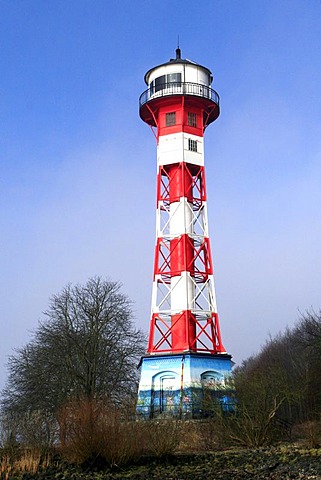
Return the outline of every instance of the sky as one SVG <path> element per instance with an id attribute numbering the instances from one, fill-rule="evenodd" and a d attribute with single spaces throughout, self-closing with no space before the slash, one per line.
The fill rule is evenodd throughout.
<path id="1" fill-rule="evenodd" d="M 321 309 L 321 188 L 321 0 L 220 0 L 152 2 L 145 0 L 0 0 L 0 390 L 5 385 L 8 356 L 29 341 L 48 305 L 49 298 L 69 283 L 82 284 L 95 275 L 123 283 L 122 291 L 134 300 L 135 325 L 147 332 L 149 324 L 155 236 L 156 192 L 156 143 L 151 131 L 138 117 L 138 97 L 145 90 L 144 75 L 148 69 L 174 58 L 178 35 L 183 57 L 206 66 L 214 73 L 213 87 L 221 97 L 221 116 L 205 133 L 205 158 L 210 232 L 220 324 L 224 345 L 237 364 L 259 350 L 269 336 L 293 327 L 305 311 Z"/>

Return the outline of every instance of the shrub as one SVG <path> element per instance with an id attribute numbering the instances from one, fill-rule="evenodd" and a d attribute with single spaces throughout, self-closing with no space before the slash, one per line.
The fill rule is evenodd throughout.
<path id="1" fill-rule="evenodd" d="M 178 447 L 181 439 L 181 424 L 180 420 L 170 419 L 164 420 L 154 420 L 142 423 L 145 427 L 146 433 L 145 435 L 146 447 L 147 452 L 158 457 L 164 457 L 173 454 Z"/>
<path id="2" fill-rule="evenodd" d="M 144 433 L 141 422 L 135 422 L 127 419 L 123 411 L 118 407 L 105 399 L 89 399 L 83 398 L 69 401 L 58 413 L 58 420 L 60 428 L 60 440 L 59 451 L 63 458 L 74 463 L 81 465 L 87 464 L 91 466 L 95 465 L 106 464 L 112 467 L 124 465 L 139 458 L 144 451 Z"/>
<path id="3" fill-rule="evenodd" d="M 317 448 L 321 446 L 321 420 L 310 420 L 296 426 L 294 433 L 295 437 L 300 438 L 307 447 L 312 448 Z"/>

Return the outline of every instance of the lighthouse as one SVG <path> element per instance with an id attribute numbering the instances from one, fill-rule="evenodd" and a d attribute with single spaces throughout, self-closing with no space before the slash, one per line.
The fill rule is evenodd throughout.
<path id="1" fill-rule="evenodd" d="M 181 57 L 181 51 L 178 47 L 174 59 L 150 69 L 145 75 L 146 89 L 139 98 L 139 112 L 141 119 L 151 127 L 157 141 L 157 185 L 156 230 L 151 313 L 147 351 L 140 363 L 140 379 L 137 406 L 137 415 L 146 418 L 159 418 L 173 416 L 181 418 L 195 418 L 207 415 L 216 404 L 228 409 L 231 396 L 231 382 L 232 358 L 223 347 L 215 294 L 213 268 L 208 227 L 207 202 L 204 161 L 204 133 L 207 127 L 218 118 L 220 111 L 218 93 L 210 87 L 214 78 L 208 68 Z"/>

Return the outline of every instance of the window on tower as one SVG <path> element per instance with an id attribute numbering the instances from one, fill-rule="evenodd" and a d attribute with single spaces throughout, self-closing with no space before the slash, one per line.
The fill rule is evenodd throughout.
<path id="1" fill-rule="evenodd" d="M 181 87 L 181 77 L 182 77 L 181 73 L 173 73 L 164 75 L 158 77 L 151 82 L 149 86 L 151 95 L 157 92 L 162 90 L 169 89 L 169 88 L 174 91 Z"/>
<path id="2" fill-rule="evenodd" d="M 181 82 L 181 73 L 171 73 L 166 75 L 166 82 L 169 83 L 173 83 L 180 84 Z"/>
<path id="3" fill-rule="evenodd" d="M 189 138 L 188 141 L 188 150 L 190 151 L 197 152 L 197 141 Z"/>
<path id="4" fill-rule="evenodd" d="M 195 127 L 197 126 L 197 120 L 196 113 L 190 112 L 188 112 L 188 126 Z"/>
<path id="5" fill-rule="evenodd" d="M 166 113 L 166 126 L 172 126 L 176 124 L 176 112 L 168 112 L 170 113 Z"/>
<path id="6" fill-rule="evenodd" d="M 163 89 L 165 85 L 166 81 L 166 76 L 164 75 L 155 79 L 154 84 L 155 82 L 155 92 L 157 92 Z"/>

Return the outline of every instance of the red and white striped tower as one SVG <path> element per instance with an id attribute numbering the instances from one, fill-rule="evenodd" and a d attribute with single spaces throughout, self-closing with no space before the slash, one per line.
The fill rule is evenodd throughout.
<path id="1" fill-rule="evenodd" d="M 147 353 L 150 357 L 169 361 L 183 354 L 195 360 L 195 355 L 206 355 L 206 360 L 220 356 L 220 360 L 225 356 L 230 364 L 223 369 L 230 371 L 231 356 L 227 355 L 222 343 L 216 303 L 210 243 L 208 231 L 207 202 L 204 163 L 204 132 L 207 126 L 219 117 L 219 96 L 210 86 L 212 79 L 211 73 L 207 68 L 190 61 L 181 59 L 181 53 L 178 47 L 175 59 L 153 68 L 146 73 L 145 78 L 148 88 L 140 97 L 140 117 L 153 129 L 157 142 L 157 189 L 156 240 L 153 283 L 151 320 Z M 146 381 L 143 362 L 140 392 L 146 389 L 142 382 Z"/>

